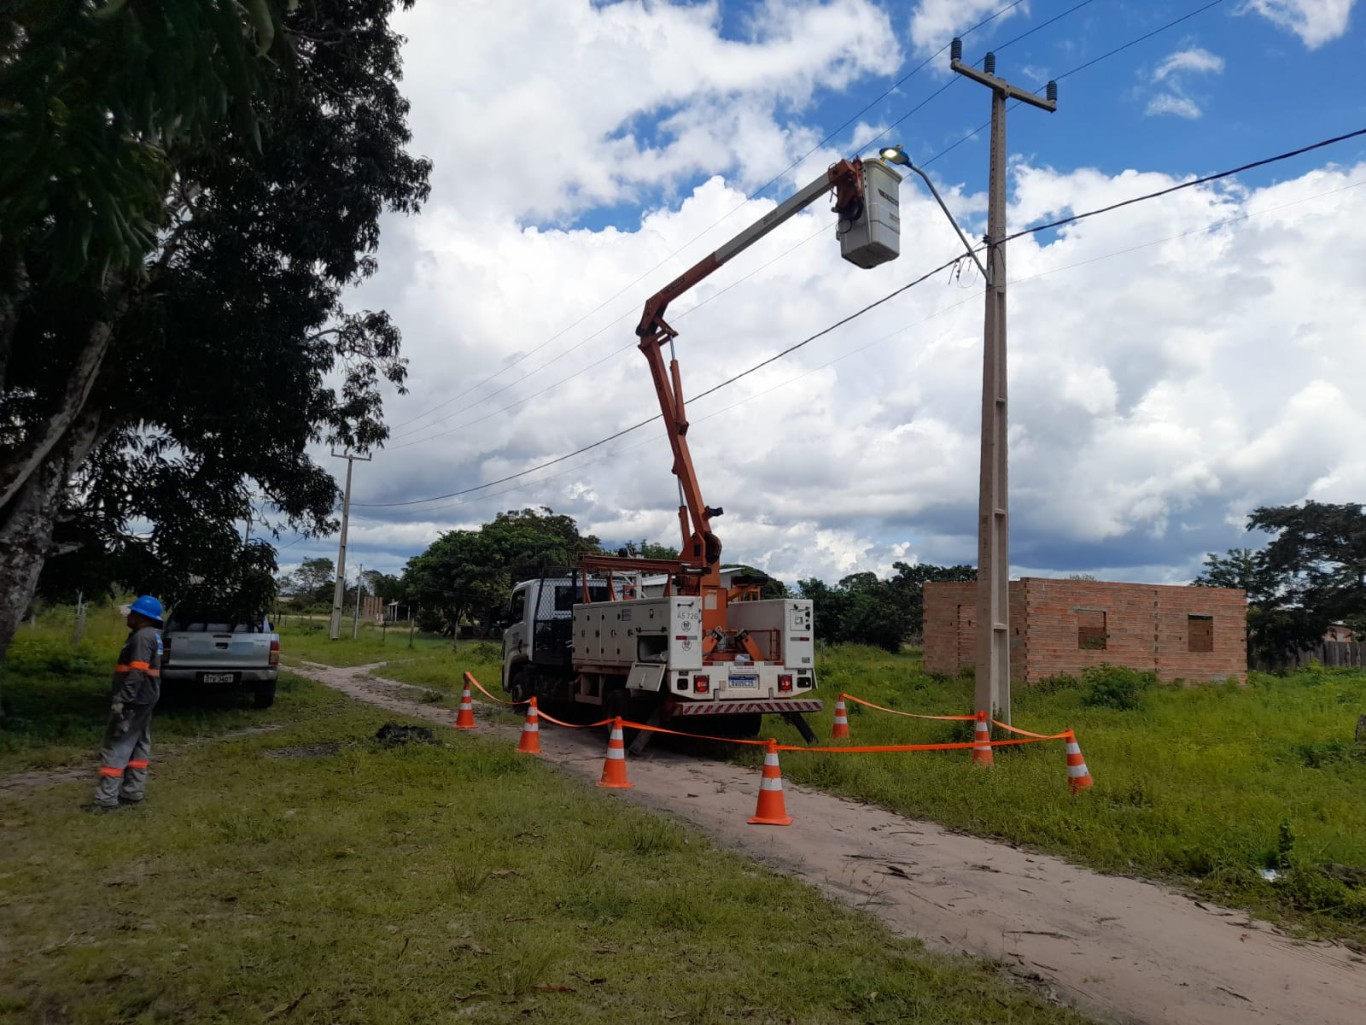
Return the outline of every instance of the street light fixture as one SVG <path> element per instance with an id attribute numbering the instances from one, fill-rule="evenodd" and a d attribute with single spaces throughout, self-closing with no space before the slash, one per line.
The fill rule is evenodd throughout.
<path id="1" fill-rule="evenodd" d="M 924 171 L 912 162 L 902 146 L 896 145 L 880 149 L 880 156 L 888 163 L 904 166 L 919 176 L 925 183 L 959 236 L 963 243 L 967 252 L 987 282 L 990 283 L 990 274 L 977 255 L 967 237 L 950 212 L 931 180 Z"/>

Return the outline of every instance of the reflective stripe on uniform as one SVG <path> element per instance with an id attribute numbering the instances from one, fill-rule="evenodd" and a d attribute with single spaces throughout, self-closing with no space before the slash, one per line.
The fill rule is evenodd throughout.
<path id="1" fill-rule="evenodd" d="M 124 773 L 124 769 L 105 766 L 101 766 L 99 770 L 99 775 L 106 777 L 122 777 Z"/>
<path id="2" fill-rule="evenodd" d="M 148 760 L 130 760 L 128 763 L 128 768 L 133 769 L 147 769 L 149 764 Z"/>
<path id="3" fill-rule="evenodd" d="M 148 670 L 150 667 L 150 663 L 143 661 L 134 660 L 127 665 L 132 669 Z"/>

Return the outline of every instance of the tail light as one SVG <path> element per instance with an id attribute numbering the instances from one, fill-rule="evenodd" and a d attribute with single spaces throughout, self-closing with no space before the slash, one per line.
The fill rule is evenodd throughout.
<path id="1" fill-rule="evenodd" d="M 273 667 L 278 666 L 280 657 L 280 643 L 278 639 L 272 639 L 270 644 L 269 661 L 269 665 Z"/>
<path id="2" fill-rule="evenodd" d="M 778 692 L 792 692 L 793 688 L 793 676 L 790 674 L 780 674 L 778 677 Z"/>
<path id="3" fill-rule="evenodd" d="M 709 693 L 710 687 L 709 676 L 705 675 L 699 675 L 694 677 L 693 682 L 695 692 L 701 694 Z"/>
<path id="4" fill-rule="evenodd" d="M 171 658 L 171 642 L 169 638 L 165 638 L 163 641 L 163 649 L 161 663 L 163 667 L 169 663 Z"/>

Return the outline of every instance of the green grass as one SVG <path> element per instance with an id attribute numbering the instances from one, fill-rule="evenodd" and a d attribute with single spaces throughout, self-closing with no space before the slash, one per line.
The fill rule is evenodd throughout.
<path id="1" fill-rule="evenodd" d="M 1027 844 L 1106 871 L 1176 881 L 1205 896 L 1318 932 L 1366 943 L 1366 752 L 1351 743 L 1358 715 L 1366 713 L 1366 673 L 1319 670 L 1284 678 L 1255 674 L 1248 686 L 1155 687 L 1139 692 L 1137 710 L 1088 705 L 1098 691 L 1079 680 L 1058 680 L 1043 688 L 1014 687 L 1014 725 L 1045 734 L 1074 728 L 1096 787 L 1074 798 L 1067 792 L 1064 750 L 1059 742 L 996 750 L 993 769 L 973 772 L 966 752 L 872 755 L 788 754 L 782 759 L 785 777 L 958 829 Z M 822 743 L 829 743 L 834 701 L 842 690 L 898 711 L 959 715 L 972 705 L 971 680 L 930 678 L 913 655 L 892 656 L 874 649 L 848 647 L 827 650 L 818 668 L 827 711 L 810 719 Z M 866 709 L 850 716 L 852 745 L 968 740 L 963 724 L 921 722 Z M 1263 867 L 1288 873 L 1274 884 L 1258 876 Z M 800 742 L 784 724 L 780 739 Z"/>
<path id="2" fill-rule="evenodd" d="M 157 757 L 147 805 L 95 817 L 75 810 L 88 785 L 67 784 L 17 794 L 0 815 L 7 842 L 0 848 L 0 1023 L 254 1022 L 403 1023 L 414 1022 L 685 1023 L 1080 1022 L 1080 1018 L 1010 985 L 993 965 L 928 954 L 915 942 L 896 939 L 868 916 L 835 906 L 807 888 L 717 848 L 695 831 L 556 772 L 503 742 L 437 729 L 437 744 L 386 748 L 369 739 L 389 716 L 305 681 L 294 681 L 270 714 L 279 730 L 191 746 Z M 231 712 L 207 713 L 219 734 L 231 727 Z"/>

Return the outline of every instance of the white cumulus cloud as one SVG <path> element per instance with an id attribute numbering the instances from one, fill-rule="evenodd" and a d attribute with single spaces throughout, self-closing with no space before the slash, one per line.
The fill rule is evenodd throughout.
<path id="1" fill-rule="evenodd" d="M 1310 49 L 1315 49 L 1346 34 L 1355 0 L 1249 0 L 1243 10 L 1255 12 L 1282 28 L 1294 33 Z"/>

